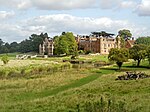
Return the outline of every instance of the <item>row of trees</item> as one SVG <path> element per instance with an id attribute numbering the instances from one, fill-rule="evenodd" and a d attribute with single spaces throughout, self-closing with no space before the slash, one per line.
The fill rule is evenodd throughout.
<path id="1" fill-rule="evenodd" d="M 15 42 L 13 42 L 9 44 L 10 43 L 4 43 L 0 38 L 0 53 L 7 53 L 18 52 L 25 53 L 30 52 L 34 52 L 38 53 L 39 51 L 39 45 L 42 44 L 43 40 L 45 40 L 45 38 L 48 38 L 49 39 L 48 35 L 46 32 L 45 34 L 41 33 L 40 35 L 34 34 L 32 34 L 29 38 L 24 40 L 19 43 Z M 68 55 L 77 55 L 78 53 L 78 47 L 74 36 L 73 33 L 69 32 L 65 33 L 64 31 L 60 36 L 55 36 L 54 39 L 54 54 L 57 55 L 63 54 Z"/>
<path id="2" fill-rule="evenodd" d="M 119 68 L 120 69 L 123 63 L 124 61 L 125 63 L 128 59 L 132 59 L 136 61 L 137 61 L 137 66 L 140 66 L 141 59 L 142 60 L 146 58 L 148 59 L 149 63 L 150 66 L 150 37 L 140 37 L 142 38 L 138 38 L 135 42 L 135 44 L 132 48 L 128 49 L 124 48 L 119 48 L 121 49 L 115 48 L 111 49 L 109 54 L 108 57 L 110 61 L 115 61 Z"/>
<path id="3" fill-rule="evenodd" d="M 30 39 L 26 39 L 24 40 L 19 43 L 15 42 L 9 43 L 11 44 L 3 42 L 1 38 L 0 40 L 0 53 L 7 53 L 20 52 L 24 53 L 31 52 L 38 52 L 39 50 L 39 44 L 41 44 L 45 38 L 49 38 L 47 33 L 43 34 L 44 33 L 39 34 L 41 35 L 33 34 L 28 38 Z"/>

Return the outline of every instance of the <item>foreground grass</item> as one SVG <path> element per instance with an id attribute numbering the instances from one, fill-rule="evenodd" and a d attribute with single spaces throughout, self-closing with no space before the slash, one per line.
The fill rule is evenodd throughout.
<path id="1" fill-rule="evenodd" d="M 21 112 L 19 111 L 26 112 L 56 112 L 54 111 L 67 112 L 71 111 L 74 112 L 81 111 L 89 112 L 90 110 L 94 112 L 103 111 L 103 112 L 107 111 L 108 107 L 113 110 L 110 111 L 121 112 L 125 111 L 132 112 L 149 112 L 150 110 L 149 101 L 150 103 L 150 79 L 131 80 L 125 81 L 117 81 L 115 80 L 118 75 L 124 74 L 124 72 L 116 72 L 116 65 L 115 67 L 87 69 L 83 68 L 79 69 L 72 69 L 51 75 L 41 75 L 38 77 L 34 77 L 30 79 L 20 78 L 22 79 L 16 79 L 0 80 L 0 111 L 9 112 Z M 143 66 L 138 68 L 132 67 L 127 62 L 122 69 L 122 71 L 134 70 L 143 71 L 150 75 L 150 71 L 147 67 Z M 102 110 L 99 110 L 100 107 L 96 107 L 101 101 L 101 97 L 103 100 L 103 105 Z M 144 63 L 145 66 L 145 62 Z"/>

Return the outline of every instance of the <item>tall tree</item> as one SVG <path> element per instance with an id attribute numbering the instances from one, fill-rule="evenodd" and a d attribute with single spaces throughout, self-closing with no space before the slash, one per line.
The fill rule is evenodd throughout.
<path id="1" fill-rule="evenodd" d="M 130 40 L 132 36 L 131 32 L 129 31 L 131 30 L 124 29 L 122 31 L 121 29 L 118 33 L 117 39 L 119 36 L 120 38 L 120 46 L 121 48 L 125 48 L 125 41 Z"/>
<path id="2" fill-rule="evenodd" d="M 129 53 L 130 51 L 130 58 L 135 60 L 136 62 L 137 60 L 137 66 L 139 66 L 142 59 L 145 59 L 146 55 L 146 46 L 141 44 L 137 45 L 138 44 L 134 45 L 131 49 L 130 47 Z"/>
<path id="3" fill-rule="evenodd" d="M 47 33 L 43 34 L 44 33 L 39 34 L 41 35 L 33 34 L 29 37 L 29 39 L 24 40 L 19 44 L 20 48 L 19 46 L 19 51 L 24 53 L 29 52 L 39 52 L 39 45 L 42 44 L 42 43 L 45 38 L 49 38 Z"/>
<path id="4" fill-rule="evenodd" d="M 131 34 L 130 30 L 124 29 L 122 31 L 121 29 L 118 33 L 118 35 L 124 39 L 125 40 L 130 40 L 132 36 L 132 32 Z"/>
<path id="5" fill-rule="evenodd" d="M 8 51 L 13 52 L 19 52 L 19 44 L 17 42 L 14 42 L 10 43 L 10 50 Z"/>
<path id="6" fill-rule="evenodd" d="M 116 62 L 117 66 L 118 64 L 119 70 L 120 70 L 123 63 L 124 62 L 128 61 L 129 53 L 128 49 L 124 48 L 119 48 L 121 49 L 116 48 L 112 48 L 109 53 L 108 58 L 111 62 L 112 61 Z"/>
<path id="7" fill-rule="evenodd" d="M 73 55 L 77 54 L 77 44 L 75 40 L 75 36 L 74 38 L 73 33 L 67 32 L 68 33 L 63 32 L 61 36 L 55 36 L 54 39 L 54 43 L 55 51 L 54 49 L 55 54 L 60 55 L 60 54 Z"/>

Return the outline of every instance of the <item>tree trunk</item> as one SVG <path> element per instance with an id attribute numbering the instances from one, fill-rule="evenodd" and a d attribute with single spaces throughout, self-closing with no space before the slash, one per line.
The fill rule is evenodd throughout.
<path id="1" fill-rule="evenodd" d="M 117 66 L 118 64 L 119 70 L 120 70 L 123 63 L 124 62 L 116 62 Z"/>
<path id="2" fill-rule="evenodd" d="M 137 66 L 139 67 L 140 63 L 141 60 L 138 60 Z"/>

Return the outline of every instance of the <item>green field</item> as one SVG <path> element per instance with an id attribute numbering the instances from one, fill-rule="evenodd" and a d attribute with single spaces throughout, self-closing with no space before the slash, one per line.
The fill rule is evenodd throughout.
<path id="1" fill-rule="evenodd" d="M 78 66 L 65 69 L 59 69 L 63 65 L 62 60 L 65 59 L 69 59 L 69 57 L 64 57 L 56 58 L 51 58 L 46 59 L 26 60 L 12 60 L 6 65 L 1 64 L 1 69 L 7 70 L 13 69 L 17 69 L 19 72 L 19 68 L 25 67 L 27 73 L 21 77 L 7 77 L 0 79 L 0 111 L 3 112 L 150 112 L 150 106 L 149 104 L 150 100 L 150 78 L 144 79 L 134 80 L 116 81 L 116 76 L 125 74 L 125 71 L 140 71 L 144 72 L 150 76 L 150 69 L 147 67 L 149 62 L 145 61 L 142 62 L 142 66 L 137 68 L 132 66 L 133 63 L 127 63 L 123 65 L 122 71 L 116 71 L 118 66 L 99 67 L 95 68 L 94 66 L 89 66 L 89 65 L 82 67 L 78 67 Z M 35 66 L 36 70 L 40 67 L 45 65 L 58 67 L 57 71 L 49 72 L 45 72 L 40 68 L 41 72 L 37 72 L 33 74 L 28 74 L 30 69 L 28 68 L 29 64 L 31 67 Z M 108 61 L 106 56 L 91 56 L 80 56 L 79 60 L 96 61 Z"/>

